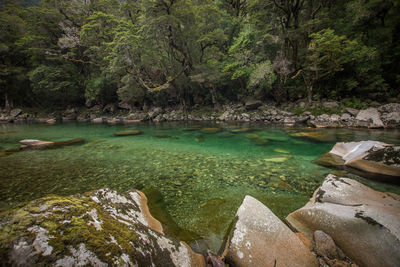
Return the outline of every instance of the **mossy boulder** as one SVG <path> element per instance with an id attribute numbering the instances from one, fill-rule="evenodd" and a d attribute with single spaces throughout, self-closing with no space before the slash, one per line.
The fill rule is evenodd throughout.
<path id="1" fill-rule="evenodd" d="M 113 134 L 116 136 L 126 136 L 139 135 L 143 133 L 139 130 L 131 130 L 133 131 L 129 131 L 117 132 Z"/>
<path id="2" fill-rule="evenodd" d="M 0 214 L 0 261 L 7 266 L 81 266 L 85 265 L 96 266 L 204 266 L 204 260 L 201 255 L 196 254 L 185 244 L 174 239 L 164 236 L 161 224 L 151 216 L 148 210 L 144 194 L 139 191 L 131 191 L 121 194 L 109 189 L 104 189 L 85 194 L 65 197 L 51 195 L 25 204 Z"/>

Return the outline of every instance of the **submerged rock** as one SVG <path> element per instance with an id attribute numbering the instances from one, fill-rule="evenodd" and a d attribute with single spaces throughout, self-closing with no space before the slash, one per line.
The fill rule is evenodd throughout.
<path id="1" fill-rule="evenodd" d="M 247 195 L 236 214 L 236 221 L 227 243 L 227 249 L 225 257 L 225 262 L 233 266 L 314 266 L 318 266 L 317 260 L 314 256 L 298 237 L 265 206 L 257 200 Z"/>
<path id="2" fill-rule="evenodd" d="M 260 138 L 261 137 L 257 134 L 254 134 L 250 133 L 245 135 L 246 138 L 251 140 L 254 139 Z"/>
<path id="3" fill-rule="evenodd" d="M 254 145 L 263 146 L 268 144 L 269 142 L 269 140 L 265 138 L 261 137 L 255 137 L 257 138 L 252 138 L 251 140 Z"/>
<path id="4" fill-rule="evenodd" d="M 219 135 L 218 134 L 218 138 L 230 138 L 234 136 L 235 136 L 235 135 L 229 132 L 224 132 L 226 133 L 223 133 Z"/>
<path id="5" fill-rule="evenodd" d="M 321 230 L 330 236 L 334 241 L 348 257 L 361 266 L 398 266 L 400 259 L 400 208 L 400 196 L 392 193 L 383 193 L 375 191 L 354 180 L 346 178 L 340 178 L 333 175 L 328 175 L 320 188 L 315 191 L 314 195 L 304 207 L 290 214 L 285 220 L 294 228 L 311 238 L 316 230 Z"/>
<path id="6" fill-rule="evenodd" d="M 273 150 L 274 152 L 288 154 L 290 153 L 288 150 L 280 148 L 277 148 Z"/>
<path id="7" fill-rule="evenodd" d="M 232 131 L 230 132 L 235 133 L 244 133 L 252 131 L 254 129 L 248 128 L 235 128 L 230 130 Z"/>
<path id="8" fill-rule="evenodd" d="M 48 148 L 53 147 L 55 143 L 50 141 L 44 141 L 33 139 L 23 139 L 25 140 L 21 140 L 20 142 L 22 146 L 20 147 L 23 149 L 44 149 Z"/>
<path id="9" fill-rule="evenodd" d="M 291 158 L 291 156 L 277 156 L 279 157 L 265 158 L 264 161 L 266 162 L 281 163 L 285 162 Z"/>
<path id="10" fill-rule="evenodd" d="M 70 139 L 58 141 L 44 141 L 33 139 L 25 139 L 20 141 L 21 145 L 20 149 L 26 150 L 28 149 L 32 150 L 37 149 L 43 149 L 59 147 L 72 145 L 81 144 L 85 142 L 85 140 L 81 138 L 73 138 L 75 139 Z"/>
<path id="11" fill-rule="evenodd" d="M 337 143 L 328 153 L 323 155 L 314 162 L 321 165 L 331 167 L 331 166 L 338 167 L 343 166 L 351 172 L 375 179 L 381 179 L 390 181 L 399 182 L 400 174 L 400 147 L 376 141 L 363 141 L 359 142 Z"/>
<path id="12" fill-rule="evenodd" d="M 167 134 L 161 133 L 157 134 L 154 136 L 157 138 L 163 139 L 166 138 L 171 138 L 171 136 Z"/>
<path id="13" fill-rule="evenodd" d="M 85 265 L 98 266 L 205 266 L 204 259 L 201 255 L 195 253 L 184 243 L 167 237 L 162 234 L 162 225 L 149 214 L 145 196 L 140 191 L 130 191 L 122 195 L 109 189 L 104 189 L 81 195 L 62 197 L 53 195 L 39 199 L 5 212 L 1 212 L 0 231 L 0 257 L 4 265 L 21 266 L 41 265 L 46 266 L 81 266 Z"/>
<path id="14" fill-rule="evenodd" d="M 118 132 L 114 133 L 114 135 L 119 136 L 124 136 L 139 135 L 143 133 L 139 130 L 131 130 L 133 131 L 128 131 Z"/>
<path id="15" fill-rule="evenodd" d="M 200 131 L 203 133 L 208 134 L 221 132 L 223 130 L 220 128 L 202 128 Z"/>
<path id="16" fill-rule="evenodd" d="M 325 131 L 310 131 L 298 132 L 288 131 L 289 135 L 293 137 L 303 138 L 306 139 L 314 141 L 323 142 L 332 142 L 336 140 L 336 137 L 333 135 Z"/>
<path id="17" fill-rule="evenodd" d="M 195 136 L 194 140 L 198 142 L 204 142 L 205 141 L 204 136 L 200 135 L 196 135 L 198 136 Z"/>
<path id="18" fill-rule="evenodd" d="M 82 144 L 86 141 L 82 138 L 72 138 L 74 139 L 70 139 L 58 141 L 54 141 L 54 146 L 67 146 L 79 144 Z"/>

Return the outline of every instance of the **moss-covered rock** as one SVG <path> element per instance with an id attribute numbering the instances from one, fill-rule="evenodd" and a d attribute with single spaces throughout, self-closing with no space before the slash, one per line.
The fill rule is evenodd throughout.
<path id="1" fill-rule="evenodd" d="M 104 189 L 81 195 L 62 197 L 53 195 L 39 199 L 0 214 L 0 259 L 3 264 L 14 266 L 31 266 L 35 265 L 46 266 L 81 266 L 85 265 L 98 266 L 201 266 L 205 264 L 202 256 L 194 253 L 186 244 L 164 236 L 161 224 L 151 216 L 148 210 L 144 194 L 139 191 L 130 191 L 122 195 L 108 189 Z"/>
<path id="2" fill-rule="evenodd" d="M 245 135 L 246 138 L 251 140 L 260 138 L 261 137 L 257 134 L 250 133 Z"/>
<path id="3" fill-rule="evenodd" d="M 261 137 L 259 137 L 255 138 L 251 139 L 251 140 L 254 145 L 263 146 L 267 145 L 269 142 L 269 140 L 265 138 Z"/>

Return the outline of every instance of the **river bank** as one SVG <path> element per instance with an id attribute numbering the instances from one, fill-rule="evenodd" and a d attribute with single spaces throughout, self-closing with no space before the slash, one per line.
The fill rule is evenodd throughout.
<path id="1" fill-rule="evenodd" d="M 349 108 L 334 101 L 316 102 L 310 107 L 306 106 L 304 102 L 289 103 L 278 107 L 273 103 L 264 103 L 260 101 L 248 101 L 244 103 L 232 103 L 224 105 L 217 111 L 210 107 L 193 107 L 190 111 L 186 111 L 179 107 L 173 108 L 154 107 L 146 109 L 126 109 L 113 104 L 108 104 L 103 107 L 97 105 L 91 108 L 81 107 L 72 107 L 65 110 L 51 111 L 45 111 L 27 108 L 16 108 L 8 111 L 0 110 L 0 123 L 19 123 L 34 122 L 49 123 L 73 121 L 98 123 L 119 124 L 127 124 L 145 121 L 155 122 L 174 121 L 218 121 L 257 122 L 282 125 L 290 127 L 295 126 L 307 126 L 317 128 L 339 128 L 344 127 L 353 128 L 400 128 L 400 103 L 380 104 L 372 101 L 369 106 L 362 109 Z"/>

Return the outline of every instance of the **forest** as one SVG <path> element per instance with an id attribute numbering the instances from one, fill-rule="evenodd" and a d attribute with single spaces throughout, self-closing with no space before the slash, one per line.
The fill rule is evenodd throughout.
<path id="1" fill-rule="evenodd" d="M 169 0 L 69 0 L 13 1 L 0 1 L 0 107 L 22 106 L 42 108 L 47 107 L 90 106 L 118 103 L 120 107 L 179 106 L 189 110 L 193 105 L 212 106 L 217 110 L 222 103 L 242 101 L 249 98 L 274 101 L 280 103 L 305 99 L 310 104 L 321 99 L 359 102 L 369 98 L 383 102 L 400 94 L 400 3 L 395 0 Z"/>

